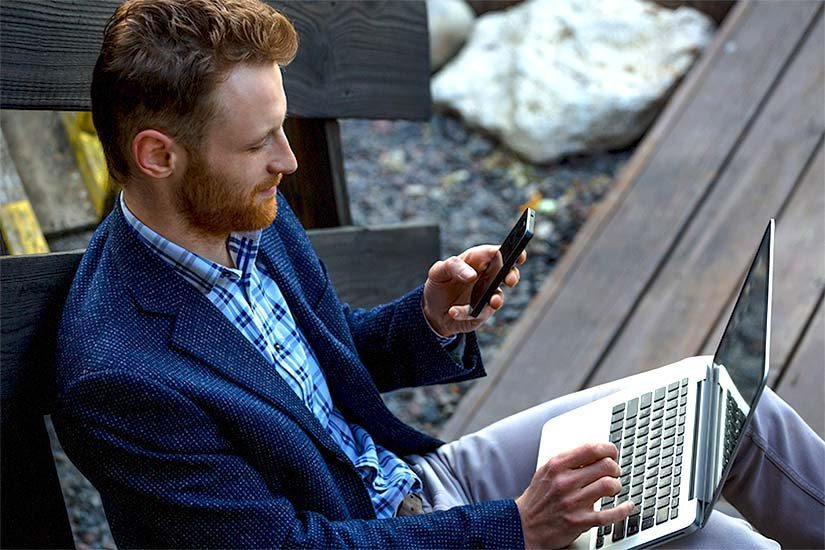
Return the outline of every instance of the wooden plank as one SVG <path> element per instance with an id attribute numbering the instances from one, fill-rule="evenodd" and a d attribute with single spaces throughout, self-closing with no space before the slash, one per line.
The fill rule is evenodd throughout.
<path id="1" fill-rule="evenodd" d="M 804 175 L 809 160 L 813 157 L 825 134 L 825 113 L 819 108 L 825 95 L 825 64 L 821 55 L 825 47 L 825 26 L 821 17 L 731 160 L 686 228 L 679 236 L 676 245 L 624 325 L 588 385 L 596 385 L 671 363 L 700 352 L 710 329 L 714 327 L 731 298 L 736 296 L 769 218 L 776 217 Z"/>
<path id="2" fill-rule="evenodd" d="M 59 112 L 2 110 L 0 114 L 0 122 L 7 141 L 12 162 L 17 169 L 26 192 L 45 235 L 49 239 L 55 235 L 83 228 L 93 227 L 99 222 L 73 154 Z"/>
<path id="3" fill-rule="evenodd" d="M 679 91 L 620 176 L 617 187 L 600 206 L 537 297 L 500 352 L 501 361 L 493 370 L 491 379 L 475 385 L 443 432 L 446 438 L 472 431 L 516 410 L 577 389 L 584 383 L 604 350 L 667 253 L 676 235 L 727 161 L 728 156 L 753 117 L 821 6 L 817 2 L 797 3 L 780 6 L 764 3 L 738 3 L 703 60 L 689 77 L 684 89 Z M 731 90 L 737 90 L 736 101 L 719 102 L 719 98 L 728 96 Z"/>
<path id="4" fill-rule="evenodd" d="M 0 231 L 4 245 L 4 250 L 11 254 L 21 254 L 44 253 L 49 250 L 41 229 L 21 182 L 15 166 L 11 161 L 10 155 L 4 133 L 0 131 L 0 164 L 3 168 L 0 178 Z"/>
<path id="5" fill-rule="evenodd" d="M 325 263 L 339 298 L 355 307 L 371 307 L 393 299 L 423 283 L 426 279 L 429 268 L 440 256 L 438 224 L 403 224 L 395 226 L 385 226 L 369 228 L 351 227 L 317 230 L 308 232 L 314 247 Z"/>
<path id="6" fill-rule="evenodd" d="M 802 338 L 799 346 L 791 359 L 787 371 L 779 383 L 778 394 L 786 400 L 820 437 L 825 437 L 825 306 L 821 296 L 815 313 Z"/>
<path id="7" fill-rule="evenodd" d="M 309 118 L 395 118 L 427 120 L 431 111 L 429 88 L 429 51 L 425 3 L 421 2 L 395 2 L 388 0 L 371 2 L 270 2 L 295 24 L 301 43 L 297 58 L 285 71 L 285 86 L 291 115 Z M 35 2 L 24 0 L 6 0 L 0 10 L 0 48 L 3 52 L 3 77 L 0 81 L 0 107 L 7 108 L 54 110 L 90 110 L 89 90 L 93 66 L 97 58 L 105 22 L 118 4 L 119 0 L 46 0 Z"/>
<path id="8" fill-rule="evenodd" d="M 825 184 L 825 152 L 821 143 L 818 151 L 807 168 L 807 172 L 786 205 L 777 217 L 775 244 L 771 352 L 769 385 L 773 386 L 788 363 L 789 358 L 813 312 L 819 297 L 825 289 Z M 707 339 L 702 354 L 712 354 L 723 332 L 733 304 L 733 295 Z"/>
<path id="9" fill-rule="evenodd" d="M 298 168 L 295 173 L 284 176 L 280 189 L 286 195 L 293 210 L 307 229 L 352 225 L 341 146 L 339 125 L 336 120 L 294 119 L 287 119 L 285 129 L 292 148 L 298 160 Z"/>

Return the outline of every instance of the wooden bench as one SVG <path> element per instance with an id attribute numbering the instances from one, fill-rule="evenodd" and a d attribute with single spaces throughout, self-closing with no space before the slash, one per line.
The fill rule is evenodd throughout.
<path id="1" fill-rule="evenodd" d="M 614 184 L 614 188 L 589 219 L 489 366 L 490 376 L 473 386 L 441 434 L 447 439 L 471 432 L 497 419 L 552 398 L 696 355 L 713 353 L 759 239 L 769 218 L 777 218 L 770 385 L 792 404 L 820 435 L 825 435 L 824 373 L 825 275 L 825 157 L 823 151 L 825 120 L 821 99 L 825 96 L 825 33 L 822 2 L 739 2 L 730 13 L 711 46 L 687 77 Z"/>
<path id="2" fill-rule="evenodd" d="M 425 2 L 270 2 L 296 24 L 301 44 L 297 58 L 284 73 L 290 116 L 287 132 L 300 164 L 298 172 L 283 179 L 282 188 L 305 226 L 316 249 L 325 262 L 340 297 L 354 306 L 370 306 L 386 301 L 426 280 L 427 269 L 440 256 L 438 226 L 429 224 L 405 224 L 389 227 L 367 228 L 351 226 L 337 118 L 429 120 L 430 114 L 428 37 Z M 63 302 L 83 251 L 0 258 L 0 325 L 2 332 L 0 361 L 2 417 L 2 547 L 72 547 L 73 542 L 44 424 L 54 396 L 53 367 L 55 336 Z M 119 2 L 111 0 L 50 0 L 39 2 L 8 0 L 0 7 L 0 46 L 3 52 L 3 72 L 0 81 L 0 106 L 5 109 L 88 110 L 91 72 L 98 53 L 103 25 Z"/>

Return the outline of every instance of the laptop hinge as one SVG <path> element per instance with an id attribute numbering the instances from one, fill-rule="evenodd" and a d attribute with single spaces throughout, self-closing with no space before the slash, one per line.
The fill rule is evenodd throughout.
<path id="1" fill-rule="evenodd" d="M 695 475 L 693 487 L 693 491 L 702 506 L 709 505 L 713 498 L 715 462 L 717 436 L 720 428 L 718 411 L 719 403 L 717 373 L 712 364 L 707 368 L 706 379 L 699 382 L 698 395 L 698 416 L 695 433 L 696 453 L 693 468 Z"/>

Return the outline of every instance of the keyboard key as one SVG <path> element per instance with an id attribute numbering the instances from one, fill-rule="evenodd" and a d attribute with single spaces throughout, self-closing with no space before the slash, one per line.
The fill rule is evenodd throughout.
<path id="1" fill-rule="evenodd" d="M 653 430 L 660 428 L 661 428 L 663 423 L 661 419 L 656 419 L 658 420 L 652 420 L 650 427 Z"/>
<path id="2" fill-rule="evenodd" d="M 649 448 L 648 455 L 650 457 L 654 457 L 658 456 L 660 452 L 660 448 L 658 447 L 654 447 L 650 449 Z"/>
<path id="3" fill-rule="evenodd" d="M 619 420 L 612 422 L 610 429 L 611 432 L 618 431 L 616 430 L 620 431 L 624 422 L 620 419 Z"/>
<path id="4" fill-rule="evenodd" d="M 674 469 L 674 476 L 680 476 L 682 470 L 681 466 L 675 466 Z"/>
<path id="5" fill-rule="evenodd" d="M 664 416 L 665 420 L 668 420 L 676 417 L 677 413 L 675 409 L 676 408 L 671 408 L 666 411 L 666 412 Z"/>
<path id="6" fill-rule="evenodd" d="M 641 528 L 643 530 L 645 530 L 655 525 L 655 517 L 651 516 L 642 519 Z"/>
<path id="7" fill-rule="evenodd" d="M 652 448 L 658 447 L 660 446 L 662 441 L 661 440 L 660 438 L 655 438 L 654 440 L 653 438 L 649 445 L 651 449 Z"/>
<path id="8" fill-rule="evenodd" d="M 672 427 L 676 425 L 676 419 L 674 416 L 673 418 L 667 419 L 665 420 L 664 425 L 664 429 L 666 429 Z"/>
<path id="9" fill-rule="evenodd" d="M 648 434 L 648 431 L 647 422 L 645 422 L 645 425 L 638 428 L 637 435 L 637 437 L 641 438 L 645 438 Z"/>
<path id="10" fill-rule="evenodd" d="M 665 389 L 663 386 L 662 388 L 658 388 L 654 393 L 654 401 L 658 401 L 664 399 L 665 395 Z"/>
<path id="11" fill-rule="evenodd" d="M 627 417 L 632 417 L 636 415 L 638 410 L 639 398 L 635 398 L 628 402 L 627 411 Z"/>
<path id="12" fill-rule="evenodd" d="M 669 484 L 668 485 L 659 490 L 658 494 L 657 492 L 657 497 L 660 497 L 669 496 L 671 492 L 671 488 Z"/>
<path id="13" fill-rule="evenodd" d="M 630 430 L 631 428 L 635 428 L 636 424 L 636 417 L 631 417 L 626 420 L 625 424 L 625 428 L 626 430 Z M 674 412 L 674 417 L 675 415 L 675 410 Z"/>
<path id="14" fill-rule="evenodd" d="M 610 436 L 610 442 L 612 443 L 616 443 L 620 441 L 622 436 L 622 433 L 621 428 L 617 430 L 611 431 Z"/>
<path id="15" fill-rule="evenodd" d="M 677 484 L 676 486 L 674 486 L 671 492 L 671 496 L 674 497 L 678 497 L 680 493 L 680 488 Z"/>
<path id="16" fill-rule="evenodd" d="M 672 508 L 670 512 L 670 517 L 671 519 L 675 519 L 678 517 L 678 513 L 679 509 L 677 508 Z"/>
<path id="17" fill-rule="evenodd" d="M 673 447 L 675 442 L 674 437 L 669 437 L 671 438 L 664 438 L 662 442 L 662 447 L 664 448 L 669 447 Z"/>
<path id="18" fill-rule="evenodd" d="M 646 499 L 653 497 L 655 497 L 657 493 L 657 487 L 653 486 L 653 487 L 649 488 L 644 491 L 643 496 Z"/>
<path id="19" fill-rule="evenodd" d="M 623 503 L 627 501 L 630 497 L 627 494 L 616 497 L 616 506 L 618 506 Z"/>
<path id="20" fill-rule="evenodd" d="M 669 477 L 671 477 L 672 469 L 669 467 L 665 467 L 660 470 L 660 478 Z"/>
<path id="21" fill-rule="evenodd" d="M 683 387 L 687 387 L 688 382 L 688 378 L 683 378 L 680 383 L 680 386 Z"/>
<path id="22" fill-rule="evenodd" d="M 684 407 L 686 404 L 687 399 L 684 395 L 679 399 L 679 403 L 680 407 Z"/>
<path id="23" fill-rule="evenodd" d="M 653 393 L 649 392 L 641 396 L 640 404 L 640 408 L 643 409 L 651 406 L 652 400 L 652 394 Z"/>
<path id="24" fill-rule="evenodd" d="M 620 482 L 622 485 L 624 487 L 629 485 L 630 477 L 630 475 L 625 475 L 620 478 Z"/>
<path id="25" fill-rule="evenodd" d="M 669 456 L 661 460 L 660 465 L 662 467 L 664 467 L 672 465 L 673 461 L 673 456 Z"/>
<path id="26" fill-rule="evenodd" d="M 678 476 L 678 475 L 673 478 L 673 485 L 679 485 L 679 484 L 681 480 L 681 476 Z"/>
<path id="27" fill-rule="evenodd" d="M 625 410 L 625 403 L 621 403 L 613 407 L 612 411 L 614 414 Z"/>
<path id="28" fill-rule="evenodd" d="M 659 478 L 658 486 L 660 490 L 664 487 L 670 485 L 671 481 L 669 478 Z"/>
<path id="29" fill-rule="evenodd" d="M 623 486 L 617 497 L 617 504 L 619 503 L 619 499 L 620 499 L 627 496 L 629 492 L 629 487 L 624 485 Z"/>
<path id="30" fill-rule="evenodd" d="M 615 542 L 623 539 L 625 535 L 626 519 L 619 522 L 614 523 L 613 528 L 613 534 L 612 538 L 613 542 Z"/>
<path id="31" fill-rule="evenodd" d="M 671 508 L 678 508 L 679 500 L 679 498 L 678 497 L 671 499 Z"/>
<path id="32" fill-rule="evenodd" d="M 642 495 L 640 494 L 635 496 L 631 496 L 631 501 L 635 504 L 637 508 L 641 505 L 642 501 Z"/>
<path id="33" fill-rule="evenodd" d="M 609 525 L 604 526 L 604 534 L 607 535 L 611 534 L 612 532 L 613 525 L 611 524 L 607 524 Z"/>
<path id="34" fill-rule="evenodd" d="M 688 391 L 687 386 L 683 386 L 680 390 L 680 396 L 686 396 Z"/>
<path id="35" fill-rule="evenodd" d="M 679 383 L 678 381 L 672 383 L 667 386 L 668 391 L 670 391 L 675 390 L 679 388 Z"/>
<path id="36" fill-rule="evenodd" d="M 646 460 L 647 459 L 643 456 L 636 458 L 633 464 L 634 468 L 645 464 Z"/>
<path id="37" fill-rule="evenodd" d="M 639 514 L 634 514 L 628 518 L 627 527 L 627 536 L 633 535 L 639 532 L 640 518 Z"/>
<path id="38" fill-rule="evenodd" d="M 611 506 L 612 505 L 614 500 L 612 496 L 606 496 L 601 499 L 601 509 L 606 509 L 607 506 Z"/>
<path id="39" fill-rule="evenodd" d="M 649 422 L 650 422 L 649 409 L 644 410 L 648 412 L 647 413 L 640 417 L 639 422 L 638 420 L 637 427 L 640 429 L 645 427 L 648 426 Z"/>
<path id="40" fill-rule="evenodd" d="M 653 421 L 660 419 L 664 416 L 664 410 L 662 409 L 657 409 L 659 410 L 654 410 L 651 414 L 650 418 Z"/>
<path id="41" fill-rule="evenodd" d="M 681 454 L 676 457 L 674 464 L 677 465 L 677 466 L 682 464 L 682 456 Z"/>
<path id="42" fill-rule="evenodd" d="M 684 425 L 686 420 L 685 414 L 684 413 L 680 415 L 679 416 L 678 424 L 680 425 Z"/>
<path id="43" fill-rule="evenodd" d="M 596 542 L 596 547 L 599 548 L 603 546 L 604 544 L 604 536 L 602 535 L 597 535 Z"/>
<path id="44" fill-rule="evenodd" d="M 683 453 L 683 448 L 682 446 L 678 446 L 676 449 L 675 454 L 677 456 L 681 456 Z"/>
<path id="45" fill-rule="evenodd" d="M 683 435 L 679 435 L 676 439 L 676 444 L 681 447 L 683 445 L 684 441 L 684 437 Z"/>
<path id="46" fill-rule="evenodd" d="M 651 505 L 646 504 L 643 510 L 642 517 L 645 518 L 652 517 L 654 516 L 656 511 L 655 507 L 651 504 Z"/>
<path id="47" fill-rule="evenodd" d="M 656 515 L 656 524 L 660 524 L 668 520 L 668 508 L 666 507 L 664 508 L 659 509 Z M 618 540 L 615 537 L 614 538 L 614 540 Z"/>

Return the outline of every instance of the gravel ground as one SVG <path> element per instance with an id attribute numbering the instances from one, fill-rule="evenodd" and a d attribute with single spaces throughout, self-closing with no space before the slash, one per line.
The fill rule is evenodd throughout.
<path id="1" fill-rule="evenodd" d="M 529 259 L 522 269 L 521 284 L 507 294 L 506 306 L 478 331 L 484 359 L 489 363 L 508 329 L 520 315 L 573 238 L 593 205 L 607 192 L 618 168 L 630 157 L 630 150 L 572 158 L 554 165 L 536 166 L 523 162 L 482 134 L 469 130 L 453 118 L 437 115 L 427 124 L 398 121 L 342 121 L 341 128 L 347 178 L 354 223 L 360 225 L 390 224 L 405 221 L 423 221 L 440 223 L 443 258 L 480 243 L 500 243 L 526 203 L 538 210 L 536 234 L 528 247 Z M 100 497 L 65 456 L 54 438 L 56 460 L 78 548 L 116 548 L 101 507 Z M 385 397 L 388 406 L 405 422 L 436 435 L 472 382 L 392 392 Z"/>

